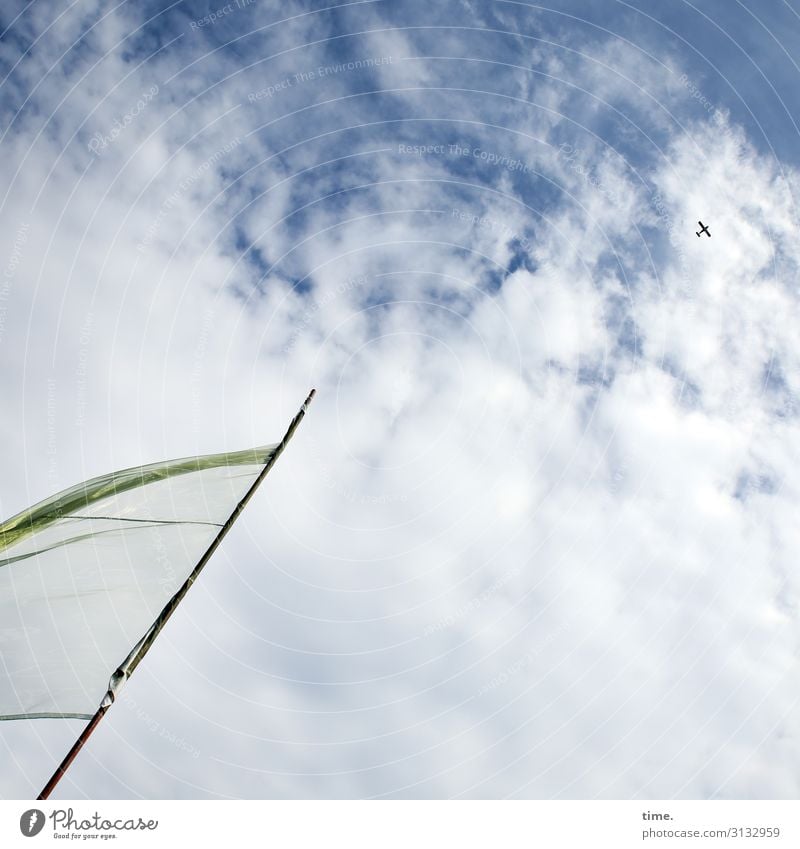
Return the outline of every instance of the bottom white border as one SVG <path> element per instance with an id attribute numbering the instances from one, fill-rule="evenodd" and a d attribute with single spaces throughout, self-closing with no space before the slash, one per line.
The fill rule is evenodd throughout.
<path id="1" fill-rule="evenodd" d="M 800 803 L 796 801 L 235 801 L 32 801 L 0 801 L 0 847 L 76 844 L 167 847 L 210 846 L 342 847 L 348 849 L 420 849 L 434 847 L 465 849 L 553 847 L 577 848 L 650 846 L 665 847 L 800 847 Z M 22 827 L 32 828 L 38 833 L 26 837 Z"/>

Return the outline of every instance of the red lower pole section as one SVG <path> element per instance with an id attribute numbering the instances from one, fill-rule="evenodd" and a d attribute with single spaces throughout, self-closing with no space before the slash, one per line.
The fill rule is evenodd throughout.
<path id="1" fill-rule="evenodd" d="M 78 738 L 66 756 L 37 798 L 39 800 L 44 800 L 48 799 L 50 795 L 90 735 L 99 723 L 108 708 L 103 705 L 95 714 L 89 723 Z"/>

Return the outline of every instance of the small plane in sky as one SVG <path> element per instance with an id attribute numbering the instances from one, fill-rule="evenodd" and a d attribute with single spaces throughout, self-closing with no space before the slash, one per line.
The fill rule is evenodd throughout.
<path id="1" fill-rule="evenodd" d="M 702 221 L 698 221 L 699 226 L 700 224 L 701 230 L 695 233 L 699 238 L 703 232 L 710 238 L 711 234 L 707 226 L 703 225 Z"/>

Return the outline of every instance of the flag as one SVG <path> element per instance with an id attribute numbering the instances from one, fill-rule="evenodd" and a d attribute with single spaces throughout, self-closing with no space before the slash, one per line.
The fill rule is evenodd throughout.
<path id="1" fill-rule="evenodd" d="M 92 718 L 104 698 L 112 700 L 118 685 L 127 678 L 168 617 L 178 594 L 212 550 L 284 443 L 249 450 L 174 460 L 133 468 L 94 478 L 53 496 L 0 525 L 0 719 L 42 718 Z"/>

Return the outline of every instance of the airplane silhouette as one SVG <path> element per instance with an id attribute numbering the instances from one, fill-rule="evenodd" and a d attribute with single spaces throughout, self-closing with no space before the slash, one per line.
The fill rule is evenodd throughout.
<path id="1" fill-rule="evenodd" d="M 702 221 L 698 221 L 699 226 L 700 224 L 701 230 L 695 234 L 700 237 L 702 233 L 706 233 L 706 235 L 710 238 L 711 234 L 706 225 L 703 225 Z"/>

